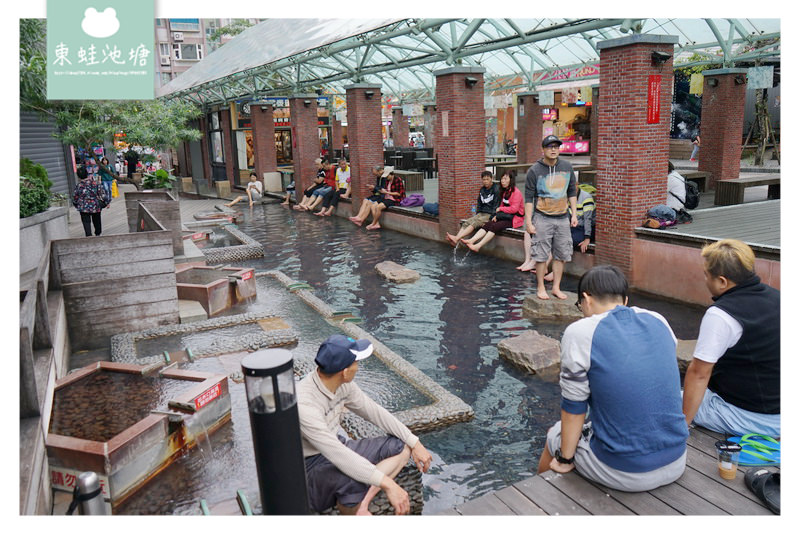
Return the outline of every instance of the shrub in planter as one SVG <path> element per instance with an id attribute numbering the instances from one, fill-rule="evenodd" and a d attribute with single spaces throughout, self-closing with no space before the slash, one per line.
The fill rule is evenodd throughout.
<path id="1" fill-rule="evenodd" d="M 153 173 L 144 173 L 142 181 L 142 189 L 172 189 L 172 182 L 177 179 L 164 169 L 159 169 Z"/>
<path id="2" fill-rule="evenodd" d="M 47 210 L 50 206 L 50 194 L 49 190 L 52 184 L 48 177 L 46 169 L 41 165 L 34 162 L 26 158 L 21 158 L 20 163 L 20 218 L 28 217 Z"/>
<path id="3" fill-rule="evenodd" d="M 50 193 L 40 178 L 20 176 L 20 218 L 28 217 L 44 211 L 48 209 L 50 205 Z"/>

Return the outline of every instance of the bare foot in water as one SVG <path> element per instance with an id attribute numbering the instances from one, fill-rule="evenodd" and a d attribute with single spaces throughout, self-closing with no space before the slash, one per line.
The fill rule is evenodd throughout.
<path id="1" fill-rule="evenodd" d="M 469 241 L 463 240 L 462 238 L 462 242 L 464 242 L 469 249 L 474 252 L 479 252 L 480 248 L 476 246 L 476 245 Z"/>
<path id="2" fill-rule="evenodd" d="M 546 291 L 542 290 L 543 291 L 537 291 L 537 297 L 542 300 L 549 300 L 550 298 Z"/>
<path id="3" fill-rule="evenodd" d="M 371 230 L 381 229 L 381 228 L 380 224 L 374 223 L 367 226 L 366 229 Z"/>
<path id="4" fill-rule="evenodd" d="M 553 296 L 554 296 L 558 299 L 562 300 L 566 300 L 567 299 L 567 295 L 566 295 L 562 292 L 560 290 L 554 289 L 552 290 Z"/>
<path id="5" fill-rule="evenodd" d="M 446 238 L 451 245 L 455 247 L 457 244 L 457 242 L 454 236 L 448 233 L 446 233 Z"/>
<path id="6" fill-rule="evenodd" d="M 515 268 L 523 272 L 528 272 L 534 270 L 535 265 L 531 262 L 527 262 Z"/>
<path id="7" fill-rule="evenodd" d="M 355 224 L 360 227 L 363 223 L 363 221 L 356 217 L 349 217 L 349 220 Z"/>

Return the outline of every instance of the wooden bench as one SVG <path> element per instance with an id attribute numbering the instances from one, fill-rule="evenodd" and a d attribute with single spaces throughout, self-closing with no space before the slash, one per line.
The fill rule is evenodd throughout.
<path id="1" fill-rule="evenodd" d="M 525 177 L 528 169 L 532 166 L 532 163 L 496 163 L 488 166 L 495 168 L 495 176 L 498 181 L 501 178 L 505 171 L 510 170 L 515 170 L 517 173 L 517 179 Z"/>
<path id="2" fill-rule="evenodd" d="M 401 177 L 403 179 L 406 191 L 420 191 L 424 189 L 424 173 L 417 171 L 394 170 L 394 174 Z"/>
<path id="3" fill-rule="evenodd" d="M 768 199 L 776 199 L 780 198 L 780 175 L 773 177 L 747 177 L 718 181 L 716 185 L 715 201 L 715 205 L 734 205 L 743 203 L 745 189 L 749 187 L 768 185 Z"/>
<path id="4" fill-rule="evenodd" d="M 705 192 L 707 189 L 707 181 L 711 176 L 711 172 L 699 171 L 689 171 L 685 172 L 680 172 L 681 176 L 682 176 L 687 180 L 695 182 L 698 186 L 699 192 Z"/>

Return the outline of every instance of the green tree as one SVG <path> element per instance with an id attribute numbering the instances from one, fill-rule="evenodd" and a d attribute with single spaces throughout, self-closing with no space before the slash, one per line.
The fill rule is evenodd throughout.
<path id="1" fill-rule="evenodd" d="M 235 36 L 241 33 L 245 30 L 254 25 L 245 19 L 235 19 L 229 24 L 217 29 L 209 35 L 209 41 L 220 44 L 218 46 L 222 46 L 221 40 L 223 36 Z"/>

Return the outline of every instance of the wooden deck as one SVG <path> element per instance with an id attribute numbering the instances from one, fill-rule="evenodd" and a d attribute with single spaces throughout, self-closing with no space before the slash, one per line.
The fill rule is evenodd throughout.
<path id="1" fill-rule="evenodd" d="M 736 479 L 729 481 L 722 479 L 718 474 L 714 442 L 723 436 L 701 428 L 694 428 L 690 432 L 685 473 L 676 482 L 647 492 L 631 493 L 616 491 L 588 481 L 573 471 L 565 475 L 548 472 L 525 479 L 503 489 L 480 497 L 441 514 L 450 515 L 773 515 L 745 485 L 744 474 L 750 467 L 740 467 Z M 779 471 L 774 467 L 768 467 L 773 471 Z"/>
<path id="2" fill-rule="evenodd" d="M 702 246 L 708 242 L 726 238 L 738 239 L 750 245 L 759 256 L 776 256 L 779 260 L 781 243 L 780 236 L 780 200 L 768 200 L 737 205 L 696 210 L 692 212 L 693 222 L 686 224 L 680 224 L 661 230 L 642 228 L 635 229 L 638 235 L 661 240 L 665 240 Z"/>

